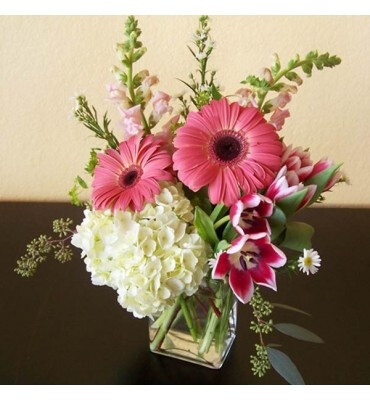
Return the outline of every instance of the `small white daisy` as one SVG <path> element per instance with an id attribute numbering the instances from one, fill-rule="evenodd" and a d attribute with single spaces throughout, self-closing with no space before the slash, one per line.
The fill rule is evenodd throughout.
<path id="1" fill-rule="evenodd" d="M 304 249 L 303 252 L 303 257 L 299 257 L 298 262 L 298 266 L 300 270 L 308 275 L 311 273 L 311 274 L 315 274 L 318 270 L 321 264 L 321 260 L 320 256 L 316 250 L 310 249 L 311 250 Z"/>

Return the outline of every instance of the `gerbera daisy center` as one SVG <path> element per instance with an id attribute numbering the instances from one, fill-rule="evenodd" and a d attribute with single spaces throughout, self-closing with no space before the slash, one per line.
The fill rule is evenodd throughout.
<path id="1" fill-rule="evenodd" d="M 138 166 L 133 166 L 128 169 L 124 171 L 123 172 L 120 177 L 119 182 L 121 186 L 125 188 L 134 186 L 140 177 L 141 175 L 141 170 Z"/>
<path id="2" fill-rule="evenodd" d="M 215 135 L 211 144 L 211 153 L 219 162 L 228 164 L 233 163 L 238 160 L 245 152 L 246 147 L 245 140 L 237 132 L 229 130 L 231 131 L 220 131 Z"/>

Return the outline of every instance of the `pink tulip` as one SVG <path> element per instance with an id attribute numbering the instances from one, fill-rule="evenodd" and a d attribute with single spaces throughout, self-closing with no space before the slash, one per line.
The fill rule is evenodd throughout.
<path id="1" fill-rule="evenodd" d="M 242 303 L 246 303 L 252 298 L 254 290 L 254 283 L 260 285 L 276 290 L 276 285 L 275 272 L 273 268 L 278 268 L 284 266 L 286 262 L 286 255 L 278 248 L 270 243 L 268 236 L 261 233 L 259 237 L 252 238 L 248 235 L 243 235 L 236 238 L 232 243 L 231 247 L 225 252 L 219 253 L 217 257 L 211 264 L 213 264 L 212 277 L 215 279 L 225 279 L 227 273 L 230 286 L 236 296 Z"/>
<path id="2" fill-rule="evenodd" d="M 307 178 L 308 179 L 309 179 L 315 176 L 325 170 L 333 166 L 334 164 L 333 162 L 327 159 L 321 159 L 321 160 L 314 164 L 312 172 L 311 172 Z M 343 173 L 340 171 L 336 171 L 329 180 L 323 190 L 323 192 L 330 190 L 343 176 Z"/>
<path id="3" fill-rule="evenodd" d="M 270 234 L 271 232 L 270 227 L 266 218 L 270 217 L 273 212 L 273 203 L 270 199 L 259 194 L 250 194 L 242 196 L 235 204 L 233 204 L 230 209 L 230 220 L 236 231 L 241 235 L 246 234 L 250 235 L 263 233 Z"/>
<path id="4" fill-rule="evenodd" d="M 309 203 L 316 191 L 317 187 L 316 185 L 310 185 L 304 186 L 302 182 L 296 185 L 290 185 L 286 176 L 287 171 L 287 167 L 283 166 L 272 183 L 268 188 L 265 194 L 265 196 L 272 200 L 276 202 L 289 196 L 293 194 L 301 191 L 307 189 L 307 192 L 303 199 L 299 205 L 296 210 L 297 211 L 305 207 Z"/>
<path id="5" fill-rule="evenodd" d="M 312 172 L 314 167 L 312 162 L 310 158 L 310 154 L 308 151 L 304 151 L 301 146 L 294 149 L 292 145 L 286 146 L 283 142 L 282 166 L 287 166 L 286 178 L 290 186 L 297 185 L 301 182 L 304 182 Z"/>

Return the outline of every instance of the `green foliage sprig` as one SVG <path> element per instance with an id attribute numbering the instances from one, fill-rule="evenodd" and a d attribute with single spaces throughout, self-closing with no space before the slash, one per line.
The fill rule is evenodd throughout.
<path id="1" fill-rule="evenodd" d="M 209 60 L 214 48 L 214 44 L 210 35 L 209 16 L 201 16 L 199 19 L 199 25 L 193 36 L 192 45 L 194 46 L 188 46 L 189 51 L 195 59 L 198 65 L 198 67 L 194 73 L 189 74 L 190 83 L 180 79 L 192 92 L 190 96 L 190 101 L 199 109 L 204 105 L 208 104 L 212 98 L 217 99 L 221 97 L 218 85 L 215 84 L 214 79 L 216 74 L 216 70 L 208 70 L 207 68 Z"/>
<path id="2" fill-rule="evenodd" d="M 81 122 L 90 130 L 94 132 L 96 137 L 107 141 L 109 147 L 116 149 L 120 143 L 113 133 L 109 128 L 110 121 L 107 117 L 107 113 L 104 114 L 103 119 L 103 125 L 101 126 L 98 120 L 97 112 L 94 106 L 90 107 L 86 98 L 85 95 L 78 95 L 75 100 L 76 100 L 76 105 L 74 109 L 74 115 L 77 120 Z"/>
<path id="3" fill-rule="evenodd" d="M 240 83 L 247 84 L 252 88 L 256 95 L 258 100 L 258 105 L 262 112 L 267 113 L 271 111 L 272 104 L 268 101 L 264 103 L 267 94 L 272 91 L 276 92 L 287 91 L 295 93 L 298 87 L 279 81 L 283 78 L 298 85 L 302 84 L 303 80 L 299 74 L 294 70 L 301 68 L 303 73 L 309 78 L 312 74 L 313 67 L 319 70 L 326 68 L 332 68 L 341 63 L 341 59 L 335 55 L 331 55 L 327 53 L 320 54 L 316 51 L 310 51 L 303 59 L 298 55 L 297 55 L 289 61 L 287 67 L 282 69 L 279 57 L 275 53 L 273 65 L 269 71 L 270 79 L 262 78 L 252 75 L 250 75 Z"/>
<path id="4" fill-rule="evenodd" d="M 53 221 L 53 231 L 58 238 L 53 239 L 51 236 L 41 235 L 37 238 L 33 239 L 26 247 L 26 254 L 21 257 L 17 262 L 17 266 L 14 271 L 24 277 L 30 277 L 34 275 L 38 267 L 42 262 L 46 261 L 49 254 L 54 252 L 54 256 L 57 261 L 64 263 L 72 259 L 73 253 L 70 245 L 65 243 L 71 238 L 74 233 L 71 229 L 73 222 L 70 218 L 64 219 L 61 218 Z"/>

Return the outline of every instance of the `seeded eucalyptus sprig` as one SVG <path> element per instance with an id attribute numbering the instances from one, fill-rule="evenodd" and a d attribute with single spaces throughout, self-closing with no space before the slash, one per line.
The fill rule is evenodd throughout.
<path id="1" fill-rule="evenodd" d="M 195 73 L 190 73 L 189 76 L 190 82 L 187 82 L 180 79 L 193 93 L 190 97 L 191 102 L 199 109 L 204 105 L 208 104 L 212 98 L 217 99 L 221 97 L 218 86 L 214 82 L 216 71 L 207 69 L 208 62 L 214 48 L 214 43 L 210 36 L 209 16 L 201 16 L 199 19 L 199 25 L 193 36 L 192 45 L 194 46 L 187 46 L 192 55 L 198 63 L 198 67 Z"/>
<path id="2" fill-rule="evenodd" d="M 319 54 L 317 51 L 310 51 L 303 59 L 297 54 L 294 58 L 290 60 L 287 67 L 282 70 L 280 60 L 277 54 L 273 55 L 274 61 L 271 70 L 265 69 L 264 77 L 259 77 L 252 75 L 250 75 L 240 83 L 247 84 L 254 90 L 258 100 L 258 107 L 265 113 L 269 113 L 271 108 L 271 103 L 268 101 L 264 103 L 267 94 L 272 91 L 277 92 L 287 91 L 293 93 L 297 92 L 297 88 L 298 87 L 285 83 L 279 81 L 284 78 L 290 82 L 300 85 L 304 82 L 301 77 L 295 70 L 301 68 L 303 73 L 309 78 L 312 74 L 313 67 L 316 67 L 316 69 L 321 70 L 325 68 L 332 68 L 341 63 L 341 59 L 335 55 L 332 56 L 328 53 Z"/>
<path id="3" fill-rule="evenodd" d="M 17 262 L 17 266 L 14 271 L 24 277 L 30 277 L 34 275 L 38 267 L 42 262 L 46 261 L 49 254 L 54 252 L 54 256 L 57 261 L 64 263 L 71 260 L 73 255 L 72 250 L 70 245 L 65 243 L 72 238 L 74 233 L 71 229 L 73 222 L 70 218 L 64 219 L 53 220 L 53 231 L 57 237 L 53 239 L 51 236 L 41 235 L 37 238 L 33 239 L 26 247 L 26 254 L 21 257 Z"/>
<path id="4" fill-rule="evenodd" d="M 256 355 L 251 355 L 250 360 L 252 367 L 251 369 L 254 375 L 261 377 L 271 368 L 263 335 L 267 335 L 273 331 L 273 323 L 272 318 L 265 322 L 265 319 L 271 315 L 273 307 L 269 302 L 263 299 L 257 286 L 256 287 L 252 298 L 249 304 L 253 307 L 253 315 L 255 319 L 251 321 L 250 329 L 259 335 L 259 344 L 255 344 L 256 351 Z"/>

